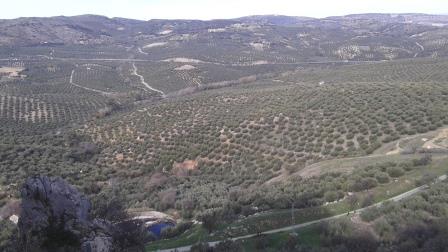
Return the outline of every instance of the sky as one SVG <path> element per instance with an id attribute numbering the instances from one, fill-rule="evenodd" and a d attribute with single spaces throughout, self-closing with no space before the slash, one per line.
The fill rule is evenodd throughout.
<path id="1" fill-rule="evenodd" d="M 361 13 L 413 13 L 448 14 L 448 0 L 14 0 L 0 8 L 0 19 L 7 19 L 21 17 L 43 17 L 64 15 L 69 16 L 85 14 L 96 14 L 111 17 L 120 17 L 145 20 L 154 19 L 198 19 L 207 20 L 212 19 L 233 18 L 252 15 L 274 14 L 296 16 L 322 17 Z"/>

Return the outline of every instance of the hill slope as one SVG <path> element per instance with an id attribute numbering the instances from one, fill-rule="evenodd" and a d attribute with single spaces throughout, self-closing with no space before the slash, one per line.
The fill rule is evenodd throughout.
<path id="1" fill-rule="evenodd" d="M 363 14 L 338 17 L 331 17 L 320 19 L 280 16 L 253 16 L 230 20 L 199 21 L 195 20 L 156 20 L 144 21 L 88 15 L 69 17 L 35 18 L 24 18 L 0 21 L 0 51 L 4 56 L 19 55 L 24 52 L 16 46 L 47 48 L 45 54 L 54 49 L 53 57 L 67 55 L 59 51 L 72 51 L 81 45 L 97 48 L 101 51 L 108 50 L 119 51 L 123 54 L 133 48 L 134 57 L 156 60 L 177 57 L 225 63 L 242 63 L 249 64 L 266 62 L 291 63 L 302 61 L 331 60 L 381 60 L 420 57 L 439 57 L 447 55 L 447 46 L 448 20 L 447 16 L 439 16 L 419 14 Z M 28 49 L 26 54 L 42 54 L 42 49 Z M 56 50 L 50 46 L 57 46 Z"/>

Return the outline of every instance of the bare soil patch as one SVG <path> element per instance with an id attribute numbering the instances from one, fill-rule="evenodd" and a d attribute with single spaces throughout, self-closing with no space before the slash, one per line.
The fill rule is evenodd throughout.
<path id="1" fill-rule="evenodd" d="M 424 149 L 444 149 L 448 148 L 448 128 L 441 130 L 433 139 L 426 141 L 424 145 L 423 146 Z"/>
<path id="2" fill-rule="evenodd" d="M 161 47 L 169 43 L 165 42 L 155 42 L 157 43 L 153 43 L 143 46 L 144 49 L 159 47 Z"/>
<path id="3" fill-rule="evenodd" d="M 180 71 L 184 71 L 193 70 L 197 68 L 191 65 L 184 65 L 179 67 L 178 67 L 173 70 Z"/>
<path id="4" fill-rule="evenodd" d="M 198 165 L 198 161 L 194 160 L 185 160 L 184 162 L 180 163 L 175 162 L 173 165 L 173 174 L 176 176 L 188 176 L 189 171 L 192 171 L 197 170 Z"/>
<path id="5" fill-rule="evenodd" d="M 11 78 L 22 78 L 26 76 L 22 75 L 21 76 L 21 72 L 25 70 L 25 68 L 21 67 L 0 67 L 0 75 L 6 75 Z"/>
<path id="6" fill-rule="evenodd" d="M 202 61 L 197 59 L 185 58 L 171 58 L 163 60 L 163 62 L 167 62 L 184 63 L 201 63 Z"/>

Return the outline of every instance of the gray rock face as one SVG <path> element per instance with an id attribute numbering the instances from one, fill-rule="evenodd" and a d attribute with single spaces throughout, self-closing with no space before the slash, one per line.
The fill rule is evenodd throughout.
<path id="1" fill-rule="evenodd" d="M 22 200 L 22 212 L 18 223 L 19 229 L 19 234 L 23 251 L 85 251 L 94 252 L 99 251 L 103 252 L 112 250 L 112 240 L 107 223 L 94 222 L 89 219 L 89 214 L 91 207 L 89 200 L 61 178 L 50 178 L 43 176 L 37 176 L 27 180 L 23 187 L 21 192 Z"/>
<path id="2" fill-rule="evenodd" d="M 81 251 L 86 252 L 91 252 L 89 251 L 96 252 L 109 252 L 113 246 L 113 241 L 111 237 L 106 236 L 100 237 L 102 236 L 96 236 L 91 240 L 87 240 L 83 242 L 81 247 Z"/>

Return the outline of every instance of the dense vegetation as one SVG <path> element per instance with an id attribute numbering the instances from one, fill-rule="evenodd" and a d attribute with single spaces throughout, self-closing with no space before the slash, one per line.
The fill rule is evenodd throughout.
<path id="1" fill-rule="evenodd" d="M 256 187 L 269 185 L 271 179 L 299 172 L 305 167 L 321 160 L 370 154 L 384 144 L 404 136 L 427 132 L 438 128 L 448 123 L 445 84 L 437 79 L 437 75 L 424 82 L 409 82 L 398 77 L 388 82 L 362 82 L 351 79 L 350 74 L 360 73 L 361 77 L 365 66 L 345 66 L 344 71 L 345 80 L 338 80 L 340 70 L 334 70 L 335 82 L 322 84 L 302 80 L 303 74 L 301 70 L 285 77 L 285 81 L 295 79 L 296 83 L 283 83 L 273 80 L 262 81 L 225 90 L 212 91 L 182 98 L 177 98 L 151 106 L 142 108 L 119 118 L 106 118 L 103 123 L 95 122 L 78 132 L 87 135 L 103 149 L 96 164 L 101 167 L 108 167 L 103 170 L 104 176 L 127 178 L 134 182 L 127 184 L 128 195 L 135 195 L 135 206 L 146 206 L 147 202 L 166 202 L 156 208 L 163 209 L 174 207 L 181 209 L 185 199 L 194 199 L 193 205 L 196 210 L 220 207 L 228 200 L 230 191 L 252 191 Z M 435 71 L 446 63 L 434 61 L 425 71 Z M 384 69 L 382 64 L 369 65 L 373 72 Z M 144 188 L 159 188 L 151 194 Z M 397 68 L 410 62 L 397 62 Z M 384 175 L 378 174 L 379 180 L 385 181 Z M 411 67 L 409 74 L 414 74 Z M 313 74 L 318 78 L 319 72 Z"/>
<path id="2" fill-rule="evenodd" d="M 92 193 L 105 188 L 112 183 L 121 186 L 131 207 L 154 207 L 161 210 L 173 208 L 184 211 L 186 216 L 212 208 L 221 208 L 230 202 L 234 191 L 244 192 L 244 197 L 239 197 L 241 204 L 248 207 L 283 208 L 288 206 L 275 191 L 276 186 L 281 190 L 301 183 L 294 182 L 275 184 L 290 174 L 300 173 L 303 168 L 322 160 L 370 154 L 384 144 L 398 139 L 403 136 L 427 132 L 438 128 L 448 123 L 445 85 L 443 81 L 443 68 L 447 62 L 424 60 L 353 66 L 320 66 L 316 69 L 308 67 L 275 77 L 225 89 L 213 90 L 184 97 L 176 97 L 156 103 L 143 101 L 151 97 L 151 91 L 136 104 L 126 96 L 110 97 L 71 86 L 67 82 L 73 65 L 61 64 L 61 76 L 46 84 L 18 81 L 1 85 L 4 91 L 24 98 L 6 103 L 3 115 L 2 164 L 3 169 L 2 185 L 12 187 L 28 175 L 39 173 L 62 175 Z M 41 113 L 31 114 L 44 119 L 27 122 L 24 115 L 35 105 L 19 105 L 29 99 L 52 99 L 62 95 L 70 98 L 60 100 L 71 119 L 67 121 Z M 84 82 L 77 77 L 78 84 L 105 91 L 106 87 L 98 86 L 97 78 L 102 71 L 116 71 L 129 74 L 128 88 L 120 91 L 118 85 L 115 92 L 131 92 L 136 86 L 124 64 L 105 66 L 90 64 L 84 66 Z M 341 183 L 335 183 L 336 189 L 325 183 L 329 193 L 316 188 L 309 197 L 314 203 L 302 201 L 303 207 L 319 203 L 324 196 L 330 201 L 344 196 L 344 192 L 338 192 Z M 385 183 L 389 179 L 384 172 L 390 172 L 388 176 L 399 176 L 400 171 L 385 171 L 374 175 L 369 183 Z M 391 69 L 401 69 L 398 75 L 384 74 L 385 80 L 370 80 L 373 72 L 385 72 Z M 69 95 L 49 88 L 68 86 L 74 91 Z M 104 108 L 114 108 L 114 114 L 98 119 Z M 96 101 L 95 106 L 86 103 L 89 96 Z M 126 84 L 126 76 L 113 78 Z M 27 71 L 36 71 L 33 76 L 40 75 L 31 65 Z M 71 99 L 76 99 L 72 106 L 64 105 Z M 58 103 L 43 103 L 43 109 Z M 74 122 L 85 126 L 64 126 Z M 19 129 L 23 134 L 10 134 Z M 109 78 L 115 75 L 105 73 Z M 330 75 L 334 81 L 327 81 Z M 86 113 L 83 117 L 76 113 Z M 20 85 L 29 85 L 26 89 Z M 79 102 L 80 94 L 84 98 Z"/>
<path id="3" fill-rule="evenodd" d="M 199 242 L 192 247 L 192 251 L 313 251 L 317 252 L 330 251 L 444 251 L 446 247 L 446 232 L 447 218 L 445 210 L 447 206 L 446 197 L 448 187 L 446 182 L 438 182 L 429 189 L 401 202 L 387 202 L 382 206 L 370 208 L 359 215 L 353 214 L 332 221 L 320 223 L 306 228 L 293 231 L 267 235 L 258 235 L 252 238 L 235 241 L 227 240 L 221 242 L 212 248 L 208 244 Z"/>
<path id="4" fill-rule="evenodd" d="M 93 200 L 100 208 L 93 213 L 104 217 L 111 206 L 117 210 L 154 209 L 170 213 L 179 218 L 202 220 L 204 232 L 225 236 L 225 231 L 237 235 L 289 225 L 295 221 L 283 214 L 292 208 L 292 219 L 304 212 L 335 205 L 347 210 L 369 205 L 387 196 L 391 187 L 394 193 L 431 182 L 436 175 L 425 169 L 437 170 L 439 176 L 448 150 L 446 126 L 448 122 L 447 60 L 441 57 L 447 55 L 446 26 L 433 26 L 432 22 L 448 23 L 444 17 L 417 15 L 392 16 L 384 15 L 364 15 L 323 19 L 290 19 L 283 17 L 253 17 L 224 21 L 135 21 L 87 16 L 67 18 L 31 19 L 27 25 L 18 20 L 0 22 L 5 39 L 0 46 L 0 170 L 0 211 L 18 198 L 19 187 L 28 176 L 39 174 L 63 177 L 89 195 L 100 195 Z M 357 237 L 351 222 L 333 223 L 319 228 L 321 244 L 317 250 L 335 246 L 344 249 L 408 248 L 438 246 L 444 229 L 430 221 L 445 218 L 443 202 L 431 209 L 427 206 L 442 197 L 444 190 L 442 186 L 422 196 L 417 203 L 410 201 L 363 213 L 363 222 L 368 222 L 377 236 L 366 238 L 364 247 L 357 247 L 364 237 Z M 15 228 L 7 221 L 1 221 L 4 228 L 0 233 L 0 250 L 10 245 L 7 241 Z M 163 237 L 171 238 L 197 226 L 188 221 L 163 233 Z M 400 235 L 414 232 L 416 227 L 422 228 L 424 240 L 415 244 Z M 254 213 L 280 209 L 278 219 L 260 221 Z M 310 249 L 299 245 L 300 237 L 290 236 L 282 249 Z M 225 242 L 216 250 L 236 250 L 241 245 Z M 259 250 L 267 247 L 266 240 L 258 237 L 255 245 Z M 407 217 L 400 214 L 409 207 L 416 211 Z M 411 223 L 415 229 L 403 229 L 402 223 Z M 53 25 L 54 35 L 48 38 L 46 31 Z M 330 212 L 315 212 L 318 217 L 327 217 Z M 16 26 L 24 26 L 23 33 L 16 33 Z M 435 240 L 426 239 L 432 233 Z M 13 46 L 15 40 L 22 46 Z"/>

